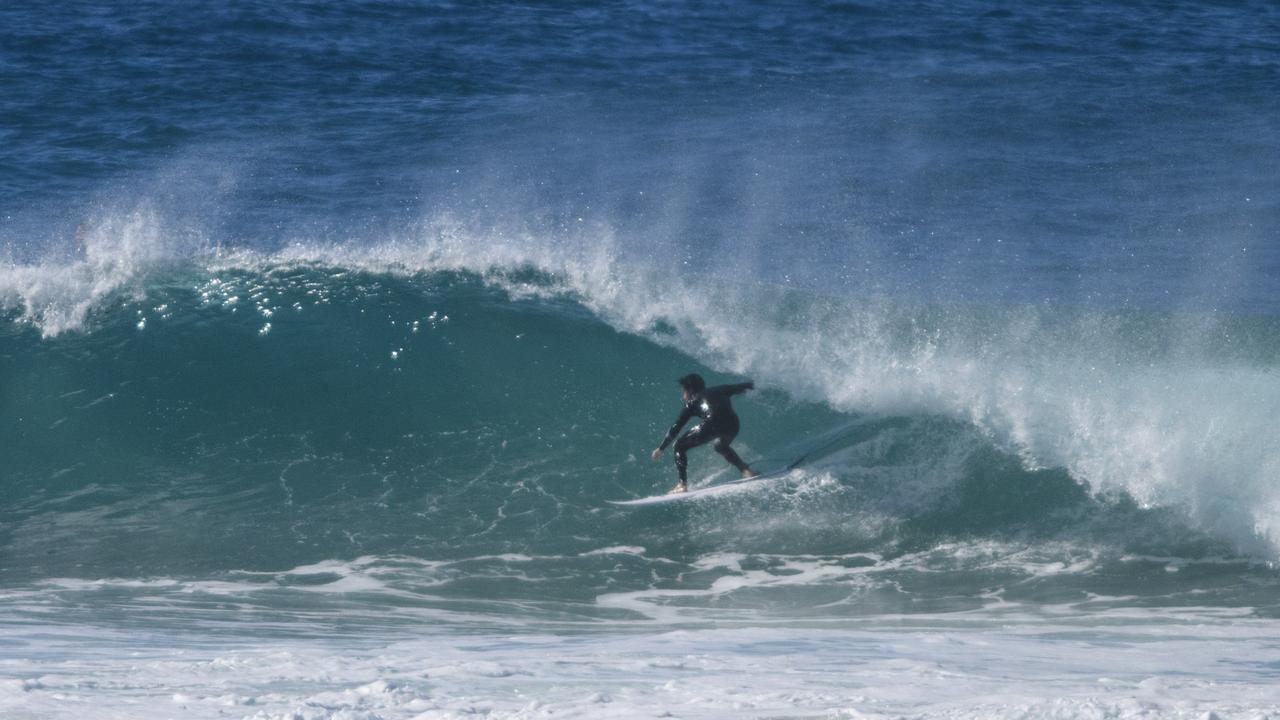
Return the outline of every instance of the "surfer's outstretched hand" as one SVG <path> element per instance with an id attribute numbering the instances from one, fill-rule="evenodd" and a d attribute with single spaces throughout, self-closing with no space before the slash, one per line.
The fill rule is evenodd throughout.
<path id="1" fill-rule="evenodd" d="M 651 460 L 656 462 L 656 461 L 660 460 L 663 451 L 660 449 L 655 449 L 651 454 Z"/>

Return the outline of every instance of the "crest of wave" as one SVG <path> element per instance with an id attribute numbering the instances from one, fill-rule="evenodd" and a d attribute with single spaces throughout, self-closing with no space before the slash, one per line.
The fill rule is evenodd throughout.
<path id="1" fill-rule="evenodd" d="M 171 256 L 172 250 L 166 242 L 164 230 L 157 214 L 148 207 L 140 207 L 130 212 L 106 217 L 98 221 L 82 225 L 77 231 L 72 252 L 29 264 L 11 262 L 0 265 L 0 306 L 9 311 L 18 310 L 20 321 L 34 325 L 46 338 L 83 328 L 90 313 L 97 304 L 117 291 L 131 287 L 141 292 L 140 282 L 148 270 Z"/>

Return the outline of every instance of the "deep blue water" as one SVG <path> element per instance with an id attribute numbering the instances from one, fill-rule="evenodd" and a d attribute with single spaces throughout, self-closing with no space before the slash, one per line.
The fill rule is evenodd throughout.
<path id="1" fill-rule="evenodd" d="M 0 13 L 3 30 L 0 181 L 4 245 L 22 262 L 65 249 L 77 226 L 101 214 L 147 204 L 157 208 L 170 229 L 209 244 L 268 248 L 320 239 L 352 245 L 415 232 L 422 219 L 444 211 L 475 227 L 516 226 L 552 234 L 581 218 L 610 228 L 633 256 L 658 251 L 666 267 L 711 258 L 770 280 L 802 281 L 841 293 L 866 291 L 991 302 L 1076 302 L 1275 313 L 1277 274 L 1280 11 L 1272 3 L 1056 3 L 1041 7 L 980 3 L 511 4 L 242 2 L 210 5 L 72 2 L 49 7 L 9 3 Z"/>

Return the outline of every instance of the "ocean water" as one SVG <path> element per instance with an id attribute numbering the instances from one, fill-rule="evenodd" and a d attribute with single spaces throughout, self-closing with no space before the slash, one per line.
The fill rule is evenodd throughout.
<path id="1" fill-rule="evenodd" d="M 1280 718 L 1280 8 L 1269 2 L 451 3 L 410 1 L 169 3 L 0 4 L 0 718 L 243 718 L 251 720 L 367 720 L 467 718 Z M 675 470 L 647 459 L 680 407 L 675 378 L 694 370 L 719 383 L 753 378 L 758 390 L 734 401 L 744 424 L 735 448 L 761 471 L 801 464 L 769 486 L 704 500 L 631 510 L 606 503 L 665 491 Z M 695 487 L 731 478 L 722 460 L 704 447 L 690 457 Z"/>

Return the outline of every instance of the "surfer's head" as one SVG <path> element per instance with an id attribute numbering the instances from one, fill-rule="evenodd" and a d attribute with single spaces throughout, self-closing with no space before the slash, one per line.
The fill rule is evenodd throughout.
<path id="1" fill-rule="evenodd" d="M 691 373 L 678 379 L 678 382 L 682 388 L 686 400 L 690 398 L 705 389 L 705 382 L 699 374 Z"/>

